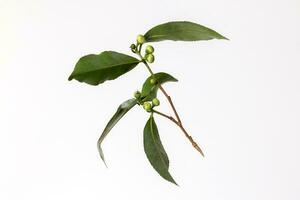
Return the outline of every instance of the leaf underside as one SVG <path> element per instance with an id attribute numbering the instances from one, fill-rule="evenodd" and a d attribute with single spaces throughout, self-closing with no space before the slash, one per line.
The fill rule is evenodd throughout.
<path id="1" fill-rule="evenodd" d="M 167 82 L 177 82 L 178 80 L 172 76 L 164 72 L 160 72 L 153 75 L 154 76 L 149 76 L 144 83 L 142 89 L 141 96 L 143 101 L 149 101 L 156 97 L 157 96 L 158 86 L 158 85 L 159 84 L 163 84 Z M 151 84 L 150 80 L 154 78 L 157 81 L 158 84 L 155 85 Z"/>
<path id="2" fill-rule="evenodd" d="M 84 82 L 91 85 L 97 85 L 102 83 L 108 80 L 113 80 L 126 73 L 133 69 L 140 61 L 133 57 L 120 53 L 112 51 L 105 51 L 98 55 L 92 54 L 80 58 L 68 80 L 76 79 L 80 82 Z"/>
<path id="3" fill-rule="evenodd" d="M 161 142 L 156 124 L 152 115 L 151 115 L 145 126 L 144 131 L 144 150 L 148 159 L 152 166 L 159 174 L 162 177 L 166 180 L 171 182 L 177 185 L 177 184 L 169 172 L 169 160 Z"/>
<path id="4" fill-rule="evenodd" d="M 97 143 L 98 150 L 101 158 L 105 164 L 106 165 L 102 148 L 101 147 L 101 143 L 102 143 L 104 139 L 110 131 L 123 116 L 133 107 L 137 104 L 137 100 L 135 99 L 129 99 L 121 104 L 118 108 L 116 112 L 110 120 L 104 129 Z"/>
<path id="5" fill-rule="evenodd" d="M 157 42 L 165 40 L 182 41 L 197 41 L 201 40 L 222 39 L 228 39 L 215 31 L 202 25 L 191 22 L 185 21 L 173 21 L 175 22 L 170 22 L 162 24 L 156 26 L 151 29 L 144 35 L 147 42 Z"/>

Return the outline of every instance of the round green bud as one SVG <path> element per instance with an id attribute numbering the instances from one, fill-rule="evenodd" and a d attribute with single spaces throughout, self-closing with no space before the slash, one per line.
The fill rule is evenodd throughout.
<path id="1" fill-rule="evenodd" d="M 141 97 L 141 93 L 139 91 L 135 91 L 137 92 L 134 92 L 134 96 L 137 100 L 138 99 Z"/>
<path id="2" fill-rule="evenodd" d="M 152 63 L 153 63 L 155 59 L 153 54 L 147 54 L 146 57 L 147 62 Z"/>
<path id="3" fill-rule="evenodd" d="M 158 82 L 153 78 L 151 80 L 150 78 L 150 82 L 153 86 L 154 85 Z"/>
<path id="4" fill-rule="evenodd" d="M 153 46 L 149 45 L 148 45 L 145 50 L 146 54 L 150 54 L 154 52 L 154 50 Z"/>
<path id="5" fill-rule="evenodd" d="M 141 44 L 145 43 L 145 37 L 142 35 L 138 35 L 137 38 L 137 43 L 140 44 Z"/>
<path id="6" fill-rule="evenodd" d="M 160 101 L 156 98 L 155 97 L 152 101 L 152 104 L 155 106 L 159 106 L 160 105 Z"/>
<path id="7" fill-rule="evenodd" d="M 146 101 L 143 105 L 143 108 L 148 112 L 150 112 L 152 108 L 152 107 L 151 103 L 147 102 Z"/>

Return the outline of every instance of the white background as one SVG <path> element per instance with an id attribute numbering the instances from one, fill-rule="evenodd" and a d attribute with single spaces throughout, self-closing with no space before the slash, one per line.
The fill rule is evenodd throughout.
<path id="1" fill-rule="evenodd" d="M 6 200 L 113 199 L 148 199 L 263 200 L 300 200 L 300 135 L 300 68 L 300 2 L 296 0 L 232 0 L 222 1 L 212 0 L 176 1 L 172 0 L 146 1 L 92 1 L 30 0 L 24 1 L 0 0 L 0 199 Z M 170 171 L 180 187 L 173 185 L 159 177 L 148 162 L 143 150 L 142 131 L 148 116 L 143 110 L 137 107 L 118 123 L 104 142 L 103 146 L 109 168 L 105 168 L 99 157 L 96 147 L 96 142 L 102 130 L 120 103 L 132 96 L 133 91 L 140 88 L 148 74 L 143 64 L 116 80 L 94 87 L 76 81 L 68 82 L 67 78 L 80 57 L 87 54 L 110 50 L 131 54 L 129 47 L 139 33 L 144 33 L 154 25 L 173 20 L 189 20 L 208 26 L 228 37 L 231 41 L 217 40 L 193 43 L 170 42 L 154 43 L 156 62 L 152 65 L 154 71 L 168 71 L 181 81 L 166 85 L 166 89 L 172 96 L 187 129 L 200 144 L 207 156 L 203 159 L 192 147 L 177 127 L 160 117 L 156 119 L 163 143 L 170 159 Z M 163 100 L 162 110 L 168 112 L 169 108 Z"/>

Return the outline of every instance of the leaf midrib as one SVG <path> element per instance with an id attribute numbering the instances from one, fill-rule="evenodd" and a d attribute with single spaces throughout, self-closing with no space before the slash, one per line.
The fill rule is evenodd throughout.
<path id="1" fill-rule="evenodd" d="M 168 34 L 160 34 L 162 35 L 157 35 L 148 37 L 148 39 L 150 39 L 162 37 L 168 36 Z M 183 30 L 179 31 L 176 31 L 176 33 L 189 32 L 194 32 L 194 30 Z M 204 32 L 206 31 L 201 31 Z"/>
<path id="2" fill-rule="evenodd" d="M 111 65 L 107 67 L 99 69 L 91 70 L 83 72 L 79 72 L 71 75 L 72 77 L 77 75 L 81 75 L 97 71 L 100 71 L 106 69 L 117 67 L 119 67 L 123 65 L 136 64 L 140 63 L 140 61 L 135 61 L 137 62 L 132 62 L 119 64 L 115 65 Z"/>

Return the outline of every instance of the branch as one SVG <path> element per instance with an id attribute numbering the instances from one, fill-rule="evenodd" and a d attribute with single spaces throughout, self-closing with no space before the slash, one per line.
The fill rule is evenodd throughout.
<path id="1" fill-rule="evenodd" d="M 162 86 L 162 85 L 159 84 L 159 88 L 165 96 L 167 99 L 172 108 L 173 111 L 177 119 L 178 123 L 182 124 L 182 123 L 179 116 L 173 103 L 171 98 Z"/>
<path id="2" fill-rule="evenodd" d="M 155 113 L 164 117 L 170 120 L 176 124 L 183 132 L 185 135 L 189 140 L 195 149 L 204 157 L 204 153 L 203 152 L 199 146 L 187 132 L 183 126 L 180 122 L 175 120 L 172 116 L 169 116 L 163 113 L 153 109 L 153 113 Z"/>
<path id="3" fill-rule="evenodd" d="M 175 115 L 177 120 L 176 120 L 171 116 L 169 116 L 165 114 L 155 110 L 153 110 L 153 112 L 158 114 L 166 118 L 167 118 L 176 124 L 182 130 L 185 135 L 189 140 L 195 149 L 204 157 L 204 153 L 203 152 L 196 142 L 193 139 L 187 132 L 183 126 L 181 120 L 175 107 L 173 103 L 171 98 L 162 86 L 162 85 L 158 83 L 158 86 L 159 88 L 167 99 Z M 140 47 L 136 53 L 140 58 L 143 63 L 144 63 L 151 75 L 152 76 L 154 76 L 154 74 L 147 62 L 145 61 L 140 52 L 141 50 L 141 46 L 143 45 L 140 45 Z"/>

